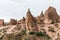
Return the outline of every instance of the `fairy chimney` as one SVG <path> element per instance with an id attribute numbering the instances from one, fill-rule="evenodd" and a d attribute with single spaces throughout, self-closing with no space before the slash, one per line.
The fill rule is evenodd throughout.
<path id="1" fill-rule="evenodd" d="M 30 10 L 29 8 L 26 15 L 27 17 L 26 18 L 26 22 L 27 28 L 28 30 L 32 29 L 33 26 L 33 29 L 35 25 L 36 26 L 35 22 L 36 22 L 33 16 L 30 11 Z"/>
<path id="2" fill-rule="evenodd" d="M 29 7 L 28 10 L 28 11 L 26 15 L 27 17 L 28 22 L 32 21 L 33 19 L 34 21 L 34 18 L 30 11 Z"/>
<path id="3" fill-rule="evenodd" d="M 54 23 L 59 21 L 59 17 L 57 13 L 55 8 L 50 6 L 45 12 L 45 18 L 52 20 Z"/>
<path id="4" fill-rule="evenodd" d="M 28 9 L 28 11 L 26 15 L 28 17 L 26 19 L 28 23 L 31 22 L 35 22 L 35 20 L 33 16 L 30 11 L 30 9 Z"/>

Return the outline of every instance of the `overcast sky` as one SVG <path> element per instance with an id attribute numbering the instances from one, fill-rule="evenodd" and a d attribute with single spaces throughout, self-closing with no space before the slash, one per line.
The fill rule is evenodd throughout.
<path id="1" fill-rule="evenodd" d="M 6 21 L 7 21 L 11 18 L 20 19 L 24 16 L 26 16 L 27 9 L 30 8 L 32 15 L 37 16 L 41 14 L 39 13 L 43 10 L 44 11 L 50 6 L 51 6 L 55 7 L 59 15 L 60 11 L 60 0 L 0 0 L 0 20 L 1 18 L 4 19 Z"/>

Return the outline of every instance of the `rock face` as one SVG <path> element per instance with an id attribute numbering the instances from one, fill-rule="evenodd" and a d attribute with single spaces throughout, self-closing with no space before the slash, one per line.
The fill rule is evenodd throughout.
<path id="1" fill-rule="evenodd" d="M 45 14 L 43 13 L 43 11 L 41 13 L 38 17 L 34 17 L 31 13 L 30 9 L 29 8 L 26 15 L 26 18 L 23 17 L 23 19 L 20 20 L 20 25 L 23 26 L 22 28 L 24 28 L 25 26 L 26 30 L 34 30 L 35 31 L 35 30 L 38 30 L 39 26 L 44 25 L 45 23 L 44 21 L 45 19 L 48 19 L 46 20 L 47 24 L 50 24 L 52 22 L 56 23 L 59 22 L 59 17 L 58 14 L 57 14 L 56 9 L 54 7 L 51 7 L 51 6 L 45 11 Z M 50 20 L 50 21 L 49 21 Z M 49 22 L 50 22 L 50 23 Z"/>
<path id="2" fill-rule="evenodd" d="M 34 18 L 30 11 L 30 10 L 29 8 L 26 15 L 28 17 L 26 18 L 27 22 L 31 22 L 34 21 Z"/>
<path id="3" fill-rule="evenodd" d="M 26 28 L 27 28 L 27 30 L 29 30 L 33 28 L 36 28 L 36 21 L 31 13 L 29 8 L 28 11 L 26 15 L 27 17 L 26 17 Z M 27 28 L 28 27 L 28 28 Z M 34 29 L 33 29 L 34 30 Z"/>
<path id="4" fill-rule="evenodd" d="M 15 19 L 11 19 L 11 21 L 9 22 L 10 25 L 7 26 L 0 27 L 0 38 L 2 38 L 3 40 L 20 40 L 23 39 L 24 40 L 25 39 L 25 40 L 49 40 L 50 39 L 49 37 L 51 37 L 53 40 L 55 40 L 56 38 L 59 38 L 57 36 L 58 33 L 59 33 L 59 37 L 60 37 L 60 23 L 59 23 L 59 19 L 60 17 L 58 16 L 58 14 L 57 14 L 56 9 L 54 7 L 51 7 L 51 6 L 45 11 L 45 14 L 43 13 L 43 11 L 41 13 L 38 17 L 35 17 L 31 13 L 29 8 L 26 15 L 26 18 L 24 17 L 21 20 L 17 21 Z M 0 25 L 3 25 L 4 24 L 4 21 L 3 20 L 0 20 Z M 20 32 L 21 30 L 24 30 L 24 31 Z M 29 34 L 30 31 L 32 35 Z M 45 33 L 45 34 L 42 34 L 42 33 Z M 43 35 L 45 35 L 44 38 Z M 40 32 L 42 32 L 41 34 Z M 45 35 L 46 33 L 47 35 Z M 17 24 L 19 24 L 17 25 Z M 19 32 L 17 33 L 17 32 Z M 35 33 L 35 32 L 37 32 Z M 33 34 L 35 34 L 33 35 Z M 36 35 L 38 35 L 36 36 Z M 23 37 L 23 36 L 25 36 Z M 50 36 L 48 37 L 48 36 Z M 3 34 L 3 35 L 2 34 Z M 40 36 L 39 36 L 40 35 Z M 42 37 L 41 37 L 42 36 Z M 46 36 L 47 36 L 47 37 Z M 46 38 L 45 37 L 46 37 Z M 26 38 L 26 39 L 25 38 Z M 28 39 L 27 38 L 28 38 Z M 60 39 L 59 40 L 60 40 Z"/>
<path id="5" fill-rule="evenodd" d="M 25 17 L 22 18 L 22 19 L 17 22 L 17 24 L 25 24 Z"/>
<path id="6" fill-rule="evenodd" d="M 50 19 L 54 22 L 58 22 L 59 21 L 59 17 L 57 13 L 55 8 L 50 6 L 45 12 L 45 17 L 48 19 Z"/>
<path id="7" fill-rule="evenodd" d="M 0 26 L 4 26 L 4 20 L 2 19 L 0 19 Z"/>
<path id="8" fill-rule="evenodd" d="M 43 23 L 44 19 L 44 15 L 42 10 L 41 14 L 37 17 L 37 23 Z"/>
<path id="9" fill-rule="evenodd" d="M 5 36 L 1 39 L 4 40 L 21 40 L 21 34 L 8 34 L 4 35 Z"/>
<path id="10" fill-rule="evenodd" d="M 16 25 L 17 24 L 17 20 L 13 19 L 11 19 L 9 23 L 9 25 Z"/>
<path id="11" fill-rule="evenodd" d="M 40 18 L 44 17 L 43 11 L 41 11 Z"/>

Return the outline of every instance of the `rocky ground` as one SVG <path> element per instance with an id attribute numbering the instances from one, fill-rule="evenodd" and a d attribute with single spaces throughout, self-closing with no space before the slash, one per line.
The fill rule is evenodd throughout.
<path id="1" fill-rule="evenodd" d="M 12 25 L 1 27 L 0 30 L 0 38 L 2 38 L 2 40 L 20 40 L 21 37 L 21 40 L 25 40 L 24 36 L 25 37 L 27 38 L 25 39 L 31 40 L 49 40 L 49 38 L 50 36 L 51 40 L 56 40 L 58 37 L 60 40 L 59 36 L 60 38 L 60 23 L 56 23 L 58 24 L 52 24 L 54 25 L 51 24 L 45 27 L 40 27 L 41 32 L 43 33 L 43 31 L 45 35 L 46 33 L 49 37 L 43 36 L 36 36 L 35 34 L 31 35 L 30 36 L 29 32 L 27 33 L 26 29 L 25 31 L 26 31 L 24 34 L 21 32 L 25 32 L 21 30 L 23 29 L 18 30 L 17 26 L 17 25 L 10 26 Z M 16 28 L 17 30 L 13 29 Z M 44 38 L 45 39 L 43 39 L 43 38 Z"/>

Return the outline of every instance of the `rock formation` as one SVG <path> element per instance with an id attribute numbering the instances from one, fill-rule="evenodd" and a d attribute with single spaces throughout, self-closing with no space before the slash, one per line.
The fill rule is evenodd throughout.
<path id="1" fill-rule="evenodd" d="M 41 14 L 37 17 L 37 23 L 42 24 L 44 20 L 44 15 L 42 10 Z"/>
<path id="2" fill-rule="evenodd" d="M 25 17 L 22 18 L 22 19 L 17 22 L 17 24 L 25 24 Z"/>
<path id="3" fill-rule="evenodd" d="M 45 17 L 48 19 L 50 19 L 54 22 L 58 22 L 59 21 L 59 17 L 57 13 L 55 8 L 50 6 L 45 12 Z"/>
<path id="4" fill-rule="evenodd" d="M 43 11 L 41 11 L 40 18 L 44 17 Z"/>
<path id="5" fill-rule="evenodd" d="M 13 19 L 10 19 L 9 25 L 16 25 L 17 24 L 17 20 Z"/>
<path id="6" fill-rule="evenodd" d="M 18 21 L 14 19 L 11 19 L 9 23 L 9 25 L 4 26 L 0 27 L 0 39 L 2 38 L 3 40 L 19 40 L 22 39 L 25 40 L 25 38 L 28 38 L 28 40 L 35 40 L 36 39 L 36 40 L 49 40 L 50 38 L 49 37 L 51 37 L 53 40 L 55 40 L 56 38 L 59 38 L 57 36 L 58 33 L 60 34 L 60 23 L 59 24 L 60 16 L 57 13 L 55 8 L 50 6 L 49 8 L 43 13 L 43 11 L 40 14 L 39 16 L 35 17 L 31 13 L 30 9 L 28 8 L 27 14 L 26 14 L 26 17 L 24 17 L 21 20 L 18 20 Z M 4 25 L 4 20 L 0 20 L 0 25 Z M 29 34 L 31 32 L 31 34 L 34 34 L 34 35 L 31 35 Z M 21 32 L 21 30 L 25 30 Z M 42 34 L 42 33 L 44 33 Z M 50 36 L 48 37 L 48 36 Z M 5 38 L 7 38 L 5 39 Z M 46 35 L 45 35 L 46 34 Z M 44 36 L 43 36 L 44 35 Z M 60 36 L 60 35 L 59 35 Z M 42 36 L 42 37 L 41 37 Z M 47 37 L 46 36 L 47 36 Z M 46 38 L 45 37 L 46 37 Z M 44 39 L 45 38 L 45 39 Z M 47 39 L 46 39 L 47 38 Z M 60 39 L 59 40 L 60 40 Z"/>
<path id="7" fill-rule="evenodd" d="M 2 19 L 0 19 L 0 26 L 4 26 L 4 20 Z"/>
<path id="8" fill-rule="evenodd" d="M 33 30 L 36 30 L 36 21 L 32 14 L 31 13 L 29 8 L 26 15 L 27 16 L 26 19 L 26 26 L 27 30 L 31 30 L 29 29 Z M 28 28 L 27 29 L 27 27 L 28 27 Z"/>
<path id="9" fill-rule="evenodd" d="M 29 7 L 26 15 L 27 17 L 26 18 L 27 22 L 31 22 L 34 21 L 34 18 L 30 11 Z"/>

